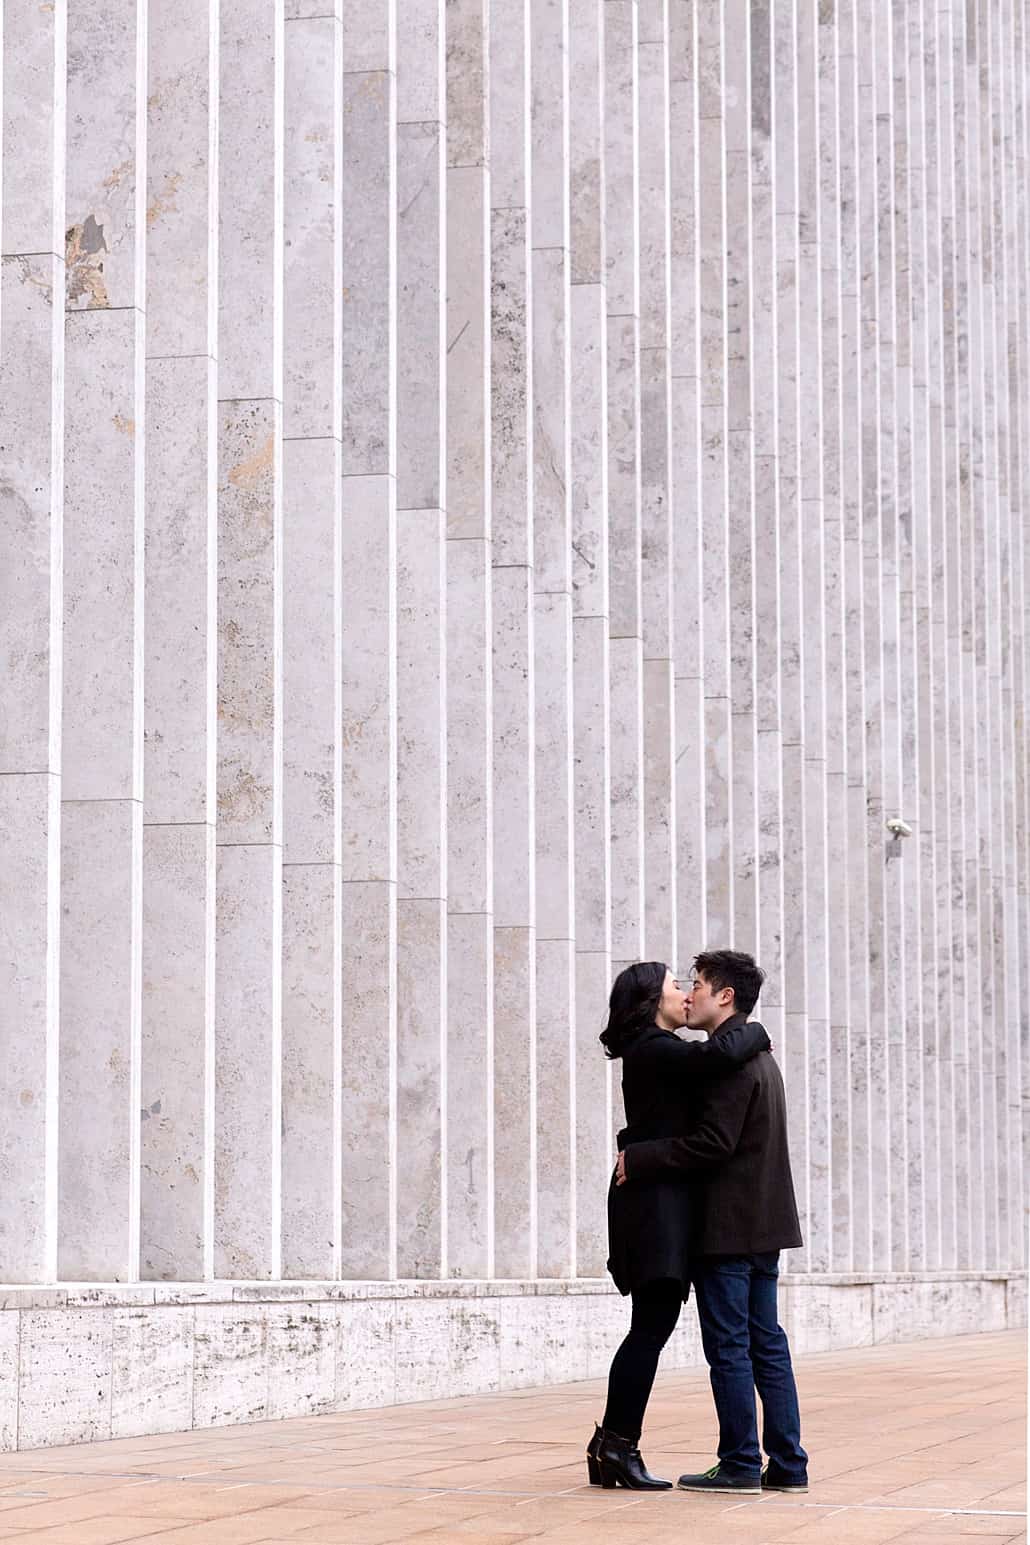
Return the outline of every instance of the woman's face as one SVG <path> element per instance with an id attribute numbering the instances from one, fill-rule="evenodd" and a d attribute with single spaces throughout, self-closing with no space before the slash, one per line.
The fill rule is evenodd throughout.
<path id="1" fill-rule="evenodd" d="M 683 1028 L 687 1023 L 686 1006 L 686 996 L 671 971 L 666 971 L 663 989 L 656 1016 L 656 1022 L 660 1027 L 670 1030 Z"/>

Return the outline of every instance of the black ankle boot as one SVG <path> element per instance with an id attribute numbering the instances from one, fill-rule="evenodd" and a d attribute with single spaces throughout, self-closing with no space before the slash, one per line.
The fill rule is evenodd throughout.
<path id="1" fill-rule="evenodd" d="M 586 1449 L 586 1453 L 588 1472 L 588 1480 L 591 1485 L 601 1485 L 601 1476 L 597 1458 L 597 1453 L 603 1438 L 603 1429 L 595 1424 L 594 1433 Z"/>
<path id="2" fill-rule="evenodd" d="M 637 1445 L 606 1429 L 598 1429 L 592 1444 L 593 1456 L 588 1448 L 588 1472 L 593 1484 L 595 1468 L 599 1483 L 607 1490 L 620 1485 L 628 1489 L 645 1490 L 663 1490 L 672 1488 L 672 1482 L 654 1477 L 647 1470 Z"/>

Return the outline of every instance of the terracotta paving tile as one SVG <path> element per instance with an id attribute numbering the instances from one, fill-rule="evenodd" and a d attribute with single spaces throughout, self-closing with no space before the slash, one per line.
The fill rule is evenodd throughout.
<path id="1" fill-rule="evenodd" d="M 120 1545 L 128 1540 L 177 1545 L 413 1545 L 542 1542 L 548 1545 L 750 1545 L 936 1545 L 969 1539 L 1008 1545 L 1025 1537 L 1025 1359 L 1023 1336 L 1013 1333 L 828 1354 L 802 1359 L 799 1368 L 806 1443 L 812 1455 L 812 1491 L 802 1499 L 605 1492 L 587 1485 L 583 1449 L 603 1405 L 604 1383 L 596 1383 L 105 1443 L 0 1457 L 0 1538 L 68 1545 Z M 643 1445 L 650 1467 L 670 1479 L 712 1463 L 717 1435 L 706 1375 L 671 1372 L 658 1378 Z"/>
<path id="2" fill-rule="evenodd" d="M 18 1536 L 41 1545 L 117 1545 L 147 1537 L 157 1541 L 164 1538 L 165 1531 L 175 1528 L 179 1521 L 169 1519 L 159 1520 L 123 1515 L 117 1517 L 103 1516 L 61 1524 L 39 1531 L 34 1530 Z"/>

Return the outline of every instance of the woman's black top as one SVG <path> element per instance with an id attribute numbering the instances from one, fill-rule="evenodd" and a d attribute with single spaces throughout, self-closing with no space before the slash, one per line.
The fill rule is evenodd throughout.
<path id="1" fill-rule="evenodd" d="M 644 1029 L 624 1052 L 622 1087 L 627 1125 L 617 1136 L 619 1150 L 634 1142 L 684 1135 L 696 1121 L 706 1081 L 732 1075 L 750 1058 L 771 1046 L 763 1026 L 749 1022 L 708 1041 L 688 1042 L 657 1026 Z M 691 1243 L 691 1181 L 674 1174 L 617 1186 L 613 1175 L 608 1194 L 609 1271 L 620 1293 L 626 1295 L 655 1279 L 678 1280 L 685 1300 L 689 1294 Z"/>

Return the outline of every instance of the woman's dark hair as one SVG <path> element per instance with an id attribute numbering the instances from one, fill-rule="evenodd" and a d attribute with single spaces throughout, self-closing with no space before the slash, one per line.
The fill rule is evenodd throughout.
<path id="1" fill-rule="evenodd" d="M 616 978 L 610 993 L 608 1023 L 599 1038 L 605 1049 L 606 1056 L 611 1059 L 619 1058 L 642 1030 L 654 1024 L 668 968 L 664 962 L 637 962 L 623 970 Z"/>

